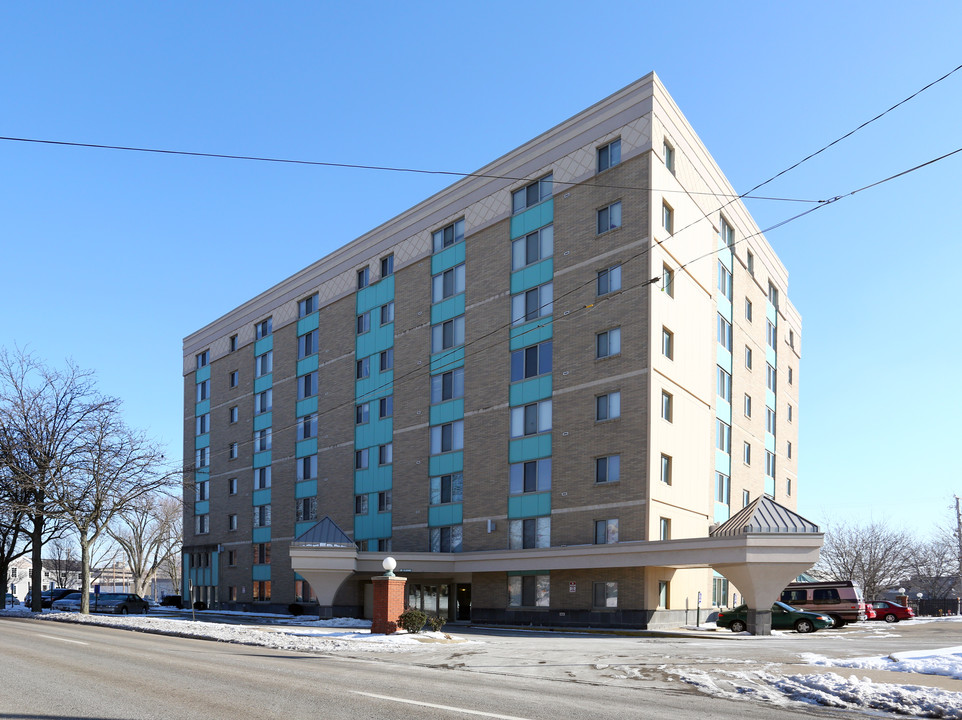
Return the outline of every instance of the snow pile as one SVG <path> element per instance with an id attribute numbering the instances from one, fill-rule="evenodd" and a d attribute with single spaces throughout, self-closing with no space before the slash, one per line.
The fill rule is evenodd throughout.
<path id="1" fill-rule="evenodd" d="M 810 653 L 805 653 L 798 655 L 802 661 L 812 665 L 836 667 L 869 669 L 943 676 L 962 680 L 962 645 L 940 649 L 897 653 L 887 656 L 876 656 L 840 659 L 834 659 Z"/>

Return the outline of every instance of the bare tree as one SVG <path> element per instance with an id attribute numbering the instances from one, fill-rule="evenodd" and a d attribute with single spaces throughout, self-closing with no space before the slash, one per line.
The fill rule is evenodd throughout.
<path id="1" fill-rule="evenodd" d="M 907 561 L 907 584 L 914 590 L 921 591 L 926 598 L 947 598 L 957 579 L 957 562 L 951 538 L 939 536 L 934 539 L 918 541 L 908 554 Z"/>
<path id="2" fill-rule="evenodd" d="M 25 509 L 26 494 L 23 487 L 14 480 L 13 472 L 7 467 L 4 457 L 0 454 L 0 578 L 7 579 L 11 562 L 31 552 L 26 525 L 27 515 Z M 6 591 L 0 594 L 0 610 L 6 607 Z"/>
<path id="3" fill-rule="evenodd" d="M 133 577 L 133 592 L 142 596 L 155 574 L 169 566 L 170 556 L 178 554 L 182 539 L 182 503 L 179 499 L 159 493 L 152 493 L 127 506 L 118 514 L 117 521 L 108 531 L 121 548 Z"/>
<path id="4" fill-rule="evenodd" d="M 829 526 L 818 562 L 812 571 L 813 575 L 825 580 L 852 580 L 861 587 L 867 600 L 876 599 L 886 587 L 897 583 L 905 578 L 913 548 L 912 536 L 902 530 L 894 529 L 882 521 L 872 521 L 864 525 L 842 522 Z"/>
<path id="5" fill-rule="evenodd" d="M 48 544 L 48 552 L 47 565 L 53 574 L 57 587 L 69 587 L 75 577 L 79 577 L 80 565 L 74 544 L 64 537 L 59 537 Z"/>

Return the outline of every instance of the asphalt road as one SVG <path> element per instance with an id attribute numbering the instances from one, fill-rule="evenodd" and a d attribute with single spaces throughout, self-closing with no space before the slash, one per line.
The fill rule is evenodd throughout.
<path id="1" fill-rule="evenodd" d="M 800 715 L 832 717 L 828 709 L 797 707 L 786 709 L 707 697 L 678 681 L 656 688 L 638 684 L 627 686 L 573 679 L 561 672 L 537 673 L 554 665 L 530 643 L 512 659 L 509 642 L 488 660 L 499 667 L 492 672 L 451 672 L 458 664 L 453 649 L 439 664 L 416 652 L 422 663 L 410 658 L 362 659 L 303 654 L 207 641 L 152 635 L 108 628 L 0 617 L 0 718 L 35 720 L 84 718 L 89 720 L 263 718 L 439 718 L 478 717 L 564 720 L 590 718 L 667 718 L 683 720 L 714 718 L 797 719 Z M 585 642 L 578 663 L 585 665 Z M 530 664 L 536 672 L 523 671 Z"/>

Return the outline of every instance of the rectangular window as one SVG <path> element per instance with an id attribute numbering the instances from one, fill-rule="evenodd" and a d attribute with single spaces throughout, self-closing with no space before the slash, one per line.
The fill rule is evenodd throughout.
<path id="1" fill-rule="evenodd" d="M 673 333 L 663 326 L 662 335 L 662 354 L 669 359 L 673 359 Z"/>
<path id="2" fill-rule="evenodd" d="M 593 607 L 598 608 L 617 608 L 618 582 L 594 582 L 592 588 Z"/>
<path id="3" fill-rule="evenodd" d="M 356 334 L 359 335 L 366 333 L 370 330 L 370 310 L 356 316 Z"/>
<path id="4" fill-rule="evenodd" d="M 389 444 L 380 445 L 378 449 L 378 465 L 388 465 L 393 463 L 393 443 L 387 443 Z"/>
<path id="5" fill-rule="evenodd" d="M 661 418 L 669 422 L 673 422 L 673 395 L 664 390 L 662 391 L 661 412 Z"/>
<path id="6" fill-rule="evenodd" d="M 793 407 L 790 403 L 787 406 L 787 421 L 792 423 L 793 419 Z"/>
<path id="7" fill-rule="evenodd" d="M 318 391 L 318 385 L 317 381 L 318 375 L 316 371 L 298 378 L 298 401 L 316 395 Z"/>
<path id="8" fill-rule="evenodd" d="M 306 334 L 298 337 L 298 358 L 300 359 L 314 354 L 318 352 L 318 340 L 319 330 L 314 330 Z"/>
<path id="9" fill-rule="evenodd" d="M 720 366 L 716 366 L 716 389 L 717 395 L 725 401 L 731 404 L 732 398 L 732 379 L 730 374 Z"/>
<path id="10" fill-rule="evenodd" d="M 209 363 L 209 350 L 206 350 L 196 355 L 196 368 L 200 369 L 207 366 Z"/>
<path id="11" fill-rule="evenodd" d="M 620 264 L 601 271 L 597 272 L 597 295 L 600 296 L 620 290 L 622 286 L 621 281 L 621 266 Z"/>
<path id="12" fill-rule="evenodd" d="M 613 419 L 620 417 L 620 391 L 617 391 L 596 397 L 596 421 L 603 421 Z"/>
<path id="13" fill-rule="evenodd" d="M 230 478 L 228 481 L 228 495 L 236 495 L 237 493 L 238 483 L 237 478 Z"/>
<path id="14" fill-rule="evenodd" d="M 529 461 L 510 465 L 510 494 L 518 494 L 551 490 L 552 468 L 551 458 L 544 458 L 539 460 Z"/>
<path id="15" fill-rule="evenodd" d="M 378 492 L 378 512 L 390 512 L 393 507 L 393 494 L 392 490 Z"/>
<path id="16" fill-rule="evenodd" d="M 618 519 L 609 519 L 603 520 L 595 521 L 595 544 L 613 544 L 618 542 Z"/>
<path id="17" fill-rule="evenodd" d="M 663 144 L 663 157 L 666 168 L 674 175 L 675 173 L 675 151 L 668 141 L 664 139 Z"/>
<path id="18" fill-rule="evenodd" d="M 549 225 L 512 241 L 512 270 L 518 270 L 540 261 L 553 255 L 553 225 Z"/>
<path id="19" fill-rule="evenodd" d="M 662 282 L 662 291 L 666 293 L 670 297 L 674 297 L 674 271 L 666 264 L 663 265 Z"/>
<path id="20" fill-rule="evenodd" d="M 370 281 L 369 267 L 365 267 L 357 270 L 357 289 L 360 290 L 368 286 Z"/>
<path id="21" fill-rule="evenodd" d="M 236 566 L 237 562 L 237 550 L 229 550 L 227 553 L 227 560 L 228 566 L 232 567 Z M 236 588 L 231 588 L 232 590 L 236 590 Z"/>
<path id="22" fill-rule="evenodd" d="M 210 380 L 208 379 L 196 384 L 196 402 L 202 402 L 210 397 Z"/>
<path id="23" fill-rule="evenodd" d="M 369 449 L 367 448 L 355 451 L 355 469 L 360 470 L 369 469 Z"/>
<path id="24" fill-rule="evenodd" d="M 380 371 L 383 372 L 394 368 L 394 351 L 392 347 L 386 350 L 379 353 L 379 359 Z"/>
<path id="25" fill-rule="evenodd" d="M 550 529 L 551 521 L 550 517 L 543 517 L 509 520 L 508 528 L 509 542 L 509 549 L 550 548 Z"/>
<path id="26" fill-rule="evenodd" d="M 667 485 L 672 485 L 672 457 L 665 454 L 661 454 L 660 461 L 660 478 L 661 482 Z"/>
<path id="27" fill-rule="evenodd" d="M 254 432 L 254 452 L 260 452 L 270 450 L 272 446 L 272 433 L 270 428 L 259 430 Z"/>
<path id="28" fill-rule="evenodd" d="M 730 352 L 732 351 L 732 328 L 731 323 L 720 314 L 717 315 L 717 338 L 720 345 Z"/>
<path id="29" fill-rule="evenodd" d="M 789 385 L 793 385 L 793 369 L 790 365 L 788 368 L 787 379 Z"/>
<path id="30" fill-rule="evenodd" d="M 766 327 L 767 331 L 766 337 L 768 346 L 772 348 L 772 349 L 776 349 L 777 339 L 777 332 L 775 326 L 771 321 L 767 321 Z"/>
<path id="31" fill-rule="evenodd" d="M 312 521 L 317 519 L 317 497 L 311 497 L 309 498 L 303 498 L 295 500 L 295 520 L 299 522 L 306 521 Z"/>
<path id="32" fill-rule="evenodd" d="M 743 442 L 743 461 L 745 465 L 751 465 L 751 444 L 748 442 Z"/>
<path id="33" fill-rule="evenodd" d="M 715 501 L 726 505 L 730 504 L 730 477 L 720 472 L 716 472 Z"/>
<path id="34" fill-rule="evenodd" d="M 611 483 L 620 481 L 620 455 L 613 455 L 609 456 L 601 457 L 595 459 L 595 483 Z"/>
<path id="35" fill-rule="evenodd" d="M 465 292 L 465 264 L 461 263 L 453 268 L 447 270 L 432 277 L 432 301 L 435 303 L 440 302 L 445 299 Z"/>
<path id="36" fill-rule="evenodd" d="M 197 416 L 195 422 L 196 426 L 195 431 L 196 429 L 195 435 L 202 435 L 209 432 L 209 422 L 210 416 L 208 412 L 199 416 Z"/>
<path id="37" fill-rule="evenodd" d="M 366 357 L 356 361 L 356 379 L 363 379 L 370 376 L 370 357 Z"/>
<path id="38" fill-rule="evenodd" d="M 238 456 L 238 443 L 229 443 L 229 452 L 228 459 L 236 459 Z"/>
<path id="39" fill-rule="evenodd" d="M 195 516 L 195 534 L 207 534 L 209 531 L 209 514 L 203 514 Z"/>
<path id="40" fill-rule="evenodd" d="M 271 504 L 253 507 L 253 527 L 267 527 L 271 525 Z"/>
<path id="41" fill-rule="evenodd" d="M 239 414 L 239 410 L 237 406 L 229 407 L 229 423 L 234 423 L 238 422 Z"/>
<path id="42" fill-rule="evenodd" d="M 464 368 L 460 368 L 440 374 L 431 376 L 431 403 L 434 404 L 457 398 L 464 397 Z"/>
<path id="43" fill-rule="evenodd" d="M 750 503 L 750 492 L 747 490 L 742 490 L 742 507 L 747 507 Z"/>
<path id="44" fill-rule="evenodd" d="M 750 395 L 746 394 L 744 396 L 744 412 L 745 416 L 750 418 L 752 415 L 752 400 Z"/>
<path id="45" fill-rule="evenodd" d="M 209 448 L 201 448 L 196 450 L 195 455 L 195 465 L 197 469 L 202 469 L 208 467 L 210 457 L 209 452 Z"/>
<path id="46" fill-rule="evenodd" d="M 459 420 L 454 422 L 431 427 L 431 454 L 434 455 L 451 451 L 462 450 L 464 441 L 463 420 Z"/>
<path id="47" fill-rule="evenodd" d="M 552 365 L 553 346 L 551 340 L 540 344 L 514 351 L 511 355 L 511 383 L 552 372 Z"/>
<path id="48" fill-rule="evenodd" d="M 542 317 L 551 315 L 553 311 L 553 283 L 549 282 L 524 292 L 512 296 L 512 325 L 518 325 Z"/>
<path id="49" fill-rule="evenodd" d="M 508 576 L 508 606 L 513 607 L 550 607 L 550 575 L 526 575 L 524 576 Z"/>
<path id="50" fill-rule="evenodd" d="M 298 306 L 298 317 L 303 318 L 313 313 L 318 310 L 318 296 L 316 293 L 308 297 L 299 301 Z"/>
<path id="51" fill-rule="evenodd" d="M 659 521 L 659 540 L 666 541 L 671 539 L 671 531 L 670 533 L 671 522 L 669 518 L 661 517 Z"/>
<path id="52" fill-rule="evenodd" d="M 765 473 L 767 477 L 774 479 L 775 475 L 775 453 L 766 450 L 766 464 Z"/>
<path id="53" fill-rule="evenodd" d="M 512 214 L 517 213 L 538 204 L 551 196 L 552 192 L 552 175 L 550 174 L 512 193 Z"/>
<path id="54" fill-rule="evenodd" d="M 597 211 L 597 233 L 602 234 L 622 226 L 622 203 L 618 201 Z"/>
<path id="55" fill-rule="evenodd" d="M 232 371 L 229 375 L 229 387 L 233 388 L 238 386 L 239 382 L 239 371 Z"/>
<path id="56" fill-rule="evenodd" d="M 720 577 L 714 577 L 712 587 L 712 603 L 714 607 L 722 608 L 728 606 L 729 582 L 727 579 Z"/>
<path id="57" fill-rule="evenodd" d="M 379 399 L 379 418 L 382 419 L 394 416 L 393 415 L 393 395 L 382 398 Z"/>
<path id="58" fill-rule="evenodd" d="M 620 328 L 613 328 L 613 329 L 600 333 L 596 335 L 596 357 L 601 358 L 608 357 L 619 354 L 621 350 L 620 345 L 621 335 Z"/>
<path id="59" fill-rule="evenodd" d="M 209 499 L 209 481 L 201 481 L 195 483 L 195 501 L 198 502 L 204 501 Z"/>
<path id="60" fill-rule="evenodd" d="M 252 600 L 256 602 L 267 602 L 271 600 L 271 581 L 254 581 L 252 584 Z"/>
<path id="61" fill-rule="evenodd" d="M 260 377 L 272 372 L 273 351 L 269 351 L 261 355 L 255 357 L 255 377 Z"/>
<path id="62" fill-rule="evenodd" d="M 369 511 L 369 498 L 367 494 L 355 495 L 355 515 L 367 515 Z"/>
<path id="63" fill-rule="evenodd" d="M 510 433 L 512 438 L 523 437 L 550 431 L 552 424 L 552 400 L 544 400 L 519 407 L 511 408 L 510 425 Z"/>
<path id="64" fill-rule="evenodd" d="M 779 298 L 778 290 L 773 283 L 769 282 L 768 287 L 768 299 L 771 304 L 777 309 L 779 304 L 778 302 Z"/>
<path id="65" fill-rule="evenodd" d="M 790 347 L 794 349 L 795 344 L 794 331 L 791 329 L 789 329 L 788 336 L 788 343 Z"/>
<path id="66" fill-rule="evenodd" d="M 392 301 L 380 306 L 380 322 L 381 326 L 394 322 L 395 303 Z"/>
<path id="67" fill-rule="evenodd" d="M 235 352 L 238 346 L 237 335 L 232 335 L 229 339 L 229 352 Z"/>
<path id="68" fill-rule="evenodd" d="M 268 389 L 259 393 L 255 394 L 254 398 L 255 402 L 255 406 L 254 410 L 255 414 L 256 415 L 272 411 L 272 389 L 268 387 Z"/>
<path id="69" fill-rule="evenodd" d="M 238 516 L 235 514 L 228 514 L 228 531 L 236 531 L 238 528 Z"/>
<path id="70" fill-rule="evenodd" d="M 659 581 L 658 598 L 659 606 L 665 609 L 669 609 L 670 587 L 669 581 Z"/>
<path id="71" fill-rule="evenodd" d="M 445 350 L 463 345 L 465 340 L 464 332 L 465 322 L 464 316 L 462 315 L 451 320 L 432 326 L 432 354 Z"/>
<path id="72" fill-rule="evenodd" d="M 268 467 L 256 468 L 254 472 L 254 489 L 263 489 L 271 487 L 272 477 L 271 466 L 266 466 Z"/>
<path id="73" fill-rule="evenodd" d="M 776 369 L 770 364 L 766 363 L 766 378 L 767 388 L 773 392 L 776 392 L 777 385 L 776 380 L 777 380 Z"/>
<path id="74" fill-rule="evenodd" d="M 312 455 L 296 459 L 296 464 L 297 472 L 296 477 L 297 481 L 313 480 L 317 478 L 317 455 Z"/>
<path id="75" fill-rule="evenodd" d="M 461 219 L 433 233 L 433 252 L 437 253 L 450 246 L 463 241 L 465 236 L 465 230 L 464 219 Z"/>
<path id="76" fill-rule="evenodd" d="M 431 528 L 430 534 L 431 552 L 448 553 L 461 552 L 462 546 L 463 529 L 461 525 L 447 527 Z"/>
<path id="77" fill-rule="evenodd" d="M 272 318 L 268 318 L 260 322 L 255 325 L 255 335 L 258 340 L 268 336 L 272 334 Z"/>
<path id="78" fill-rule="evenodd" d="M 735 243 L 735 235 L 733 227 L 728 223 L 723 216 L 721 219 L 721 238 L 723 243 L 725 244 L 727 248 L 732 249 Z"/>
<path id="79" fill-rule="evenodd" d="M 789 459 L 793 458 L 792 457 L 792 443 L 788 440 L 786 447 L 786 457 Z"/>
<path id="80" fill-rule="evenodd" d="M 776 424 L 776 414 L 774 409 L 766 407 L 766 431 L 771 434 L 775 436 Z"/>
<path id="81" fill-rule="evenodd" d="M 745 364 L 746 368 L 750 370 L 752 367 L 752 351 L 750 347 L 746 346 L 745 349 Z"/>
<path id="82" fill-rule="evenodd" d="M 673 209 L 665 202 L 663 202 L 662 211 L 662 224 L 664 229 L 670 234 L 673 232 Z"/>
<path id="83" fill-rule="evenodd" d="M 786 481 L 786 492 L 787 496 L 791 496 L 792 494 L 792 482 L 791 478 L 787 478 Z"/>
<path id="84" fill-rule="evenodd" d="M 597 165 L 599 173 L 612 167 L 620 163 L 621 159 L 621 140 L 619 138 L 597 149 Z"/>
<path id="85" fill-rule="evenodd" d="M 752 311 L 753 309 L 751 301 L 747 298 L 745 300 L 745 316 L 747 321 L 752 322 L 753 318 L 753 314 Z"/>
<path id="86" fill-rule="evenodd" d="M 381 258 L 380 265 L 380 276 L 383 278 L 393 274 L 394 270 L 394 254 L 389 255 Z"/>
<path id="87" fill-rule="evenodd" d="M 438 477 L 432 477 L 430 480 L 430 504 L 434 505 L 454 503 L 463 501 L 463 473 L 455 473 Z"/>
<path id="88" fill-rule="evenodd" d="M 731 453 L 731 429 L 730 425 L 721 420 L 716 418 L 716 448 L 726 453 Z"/>
<path id="89" fill-rule="evenodd" d="M 749 273 L 754 277 L 754 255 L 750 250 L 746 250 L 746 266 Z"/>
<path id="90" fill-rule="evenodd" d="M 370 403 L 362 403 L 357 405 L 356 406 L 355 420 L 356 425 L 367 424 L 370 420 Z"/>
<path id="91" fill-rule="evenodd" d="M 718 262 L 718 289 L 721 295 L 731 301 L 733 296 L 733 292 L 732 288 L 733 282 L 732 274 L 720 259 Z"/>

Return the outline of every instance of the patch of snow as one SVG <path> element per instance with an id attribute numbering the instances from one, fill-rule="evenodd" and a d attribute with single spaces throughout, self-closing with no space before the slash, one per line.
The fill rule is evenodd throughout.
<path id="1" fill-rule="evenodd" d="M 913 673 L 943 676 L 962 680 L 962 645 L 946 648 L 897 653 L 887 656 L 875 656 L 851 658 L 830 658 L 826 656 L 802 652 L 799 656 L 802 661 L 812 665 L 851 668 L 873 669 L 907 673 Z"/>

